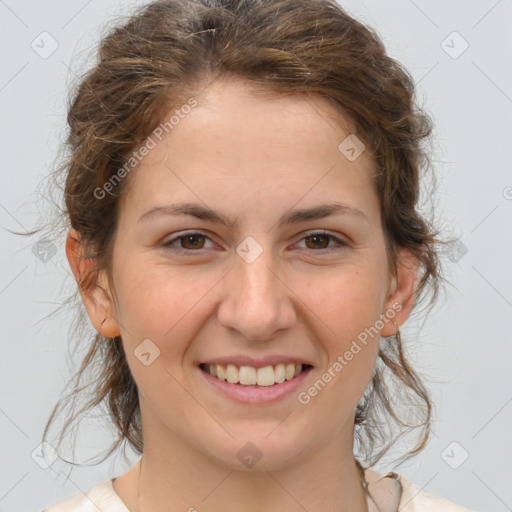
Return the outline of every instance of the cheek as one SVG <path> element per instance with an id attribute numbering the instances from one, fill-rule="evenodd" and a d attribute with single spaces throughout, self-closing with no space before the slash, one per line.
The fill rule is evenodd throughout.
<path id="1" fill-rule="evenodd" d="M 341 268 L 320 277 L 306 281 L 303 286 L 298 288 L 297 293 L 310 310 L 309 316 L 313 315 L 317 317 L 319 323 L 323 323 L 327 333 L 326 342 L 331 348 L 341 349 L 361 332 L 375 324 L 381 312 L 383 291 L 385 284 L 384 276 L 374 271 L 370 268 Z"/>
<path id="2" fill-rule="evenodd" d="M 363 395 L 372 377 L 380 344 L 380 336 L 371 330 L 380 314 L 380 298 L 382 294 L 381 288 L 375 284 L 379 281 L 366 272 L 353 272 L 344 274 L 339 272 L 322 281 L 314 280 L 314 287 L 307 285 L 300 292 L 310 310 L 309 317 L 315 324 L 320 350 L 323 354 L 322 368 L 312 386 L 304 391 L 303 399 L 310 399 L 311 414 L 318 418 L 330 417 L 325 423 L 329 423 L 335 418 L 334 424 L 338 425 L 343 423 L 349 410 L 353 411 Z"/>
<path id="3" fill-rule="evenodd" d="M 161 398 L 174 404 L 173 409 L 180 407 L 181 388 L 177 382 L 183 381 L 182 361 L 192 340 L 203 323 L 205 293 L 214 287 L 215 280 L 208 286 L 209 278 L 205 277 L 194 279 L 190 271 L 184 271 L 161 264 L 153 265 L 125 261 L 122 272 L 118 273 L 117 291 L 120 302 L 120 316 L 123 344 L 130 369 L 139 389 L 145 396 L 146 400 L 160 401 L 158 390 L 166 389 Z M 145 362 L 143 353 L 150 353 Z"/>
<path id="4" fill-rule="evenodd" d="M 309 309 L 308 317 L 316 324 L 318 338 L 321 342 L 320 349 L 324 355 L 322 374 L 319 378 L 327 382 L 328 392 L 319 394 L 315 407 L 319 407 L 318 414 L 322 414 L 322 407 L 332 411 L 334 406 L 339 414 L 356 406 L 371 380 L 380 344 L 380 333 L 374 329 L 381 313 L 382 299 L 386 276 L 373 265 L 341 267 L 323 277 L 305 282 L 297 293 L 302 298 Z"/>
<path id="5" fill-rule="evenodd" d="M 136 344 L 146 338 L 152 339 L 166 350 L 175 353 L 181 349 L 180 340 L 186 341 L 193 333 L 195 328 L 203 323 L 205 312 L 204 306 L 208 301 L 208 294 L 213 291 L 221 275 L 213 272 L 201 273 L 190 268 L 182 269 L 161 263 L 156 264 L 146 261 L 125 261 L 123 271 L 119 272 L 117 289 L 120 302 L 120 321 L 130 344 Z"/>

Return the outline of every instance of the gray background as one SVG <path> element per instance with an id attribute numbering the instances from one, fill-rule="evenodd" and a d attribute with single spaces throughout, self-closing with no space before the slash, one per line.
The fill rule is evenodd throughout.
<path id="1" fill-rule="evenodd" d="M 512 128 L 512 0 L 449 1 L 444 0 L 342 1 L 342 5 L 353 15 L 374 27 L 382 36 L 390 54 L 407 66 L 418 84 L 418 96 L 435 118 L 437 143 L 435 165 L 439 181 L 436 212 L 450 232 L 460 238 L 459 247 L 445 253 L 442 260 L 452 285 L 424 326 L 411 321 L 404 331 L 413 360 L 427 377 L 436 404 L 434 433 L 428 447 L 414 459 L 395 469 L 427 491 L 480 511 L 512 511 L 511 460 L 512 394 L 510 364 L 512 349 L 509 323 L 512 316 L 512 275 L 510 271 L 512 202 Z M 83 69 L 105 21 L 137 4 L 110 0 L 0 1 L 0 126 L 1 134 L 0 241 L 1 380 L 0 417 L 0 511 L 36 511 L 66 496 L 75 494 L 124 471 L 136 460 L 128 450 L 128 462 L 119 456 L 99 465 L 74 469 L 68 479 L 69 469 L 58 461 L 45 469 L 35 462 L 44 424 L 70 372 L 69 365 L 82 354 L 69 355 L 67 333 L 72 314 L 66 310 L 50 315 L 73 289 L 61 238 L 54 254 L 34 251 L 37 239 L 15 236 L 6 231 L 32 227 L 45 209 L 37 194 L 38 183 L 52 168 L 65 128 L 66 92 L 76 70 Z M 78 463 L 105 449 L 111 438 L 109 432 L 95 429 L 92 421 L 75 453 Z M 48 56 L 53 44 L 59 46 Z"/>

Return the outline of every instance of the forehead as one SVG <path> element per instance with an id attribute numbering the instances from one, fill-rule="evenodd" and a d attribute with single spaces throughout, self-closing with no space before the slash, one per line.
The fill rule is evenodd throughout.
<path id="1" fill-rule="evenodd" d="M 336 196 L 336 188 L 343 189 L 345 196 L 371 193 L 372 183 L 373 163 L 364 150 L 357 159 L 350 161 L 339 147 L 351 134 L 351 123 L 330 101 L 318 95 L 277 95 L 264 91 L 256 91 L 244 82 L 217 81 L 194 98 L 196 105 L 181 112 L 175 106 L 164 119 L 168 120 L 174 114 L 174 123 L 158 137 L 152 136 L 156 145 L 142 161 L 130 177 L 130 185 L 123 195 L 123 201 L 157 204 L 187 197 L 196 200 L 211 201 L 213 196 L 225 203 L 236 196 L 250 198 L 265 196 L 269 201 L 284 198 L 287 202 L 312 199 L 329 191 Z"/>
<path id="2" fill-rule="evenodd" d="M 262 144 L 274 145 L 282 140 L 291 146 L 294 136 L 298 144 L 307 134 L 312 140 L 318 136 L 323 137 L 329 132 L 338 139 L 342 133 L 348 134 L 354 131 L 351 120 L 342 107 L 335 104 L 334 100 L 315 93 L 280 93 L 262 88 L 242 80 L 233 80 L 219 79 L 201 91 L 198 97 L 198 105 L 190 115 L 197 130 L 206 130 L 212 128 L 235 131 L 239 137 L 246 133 Z"/>

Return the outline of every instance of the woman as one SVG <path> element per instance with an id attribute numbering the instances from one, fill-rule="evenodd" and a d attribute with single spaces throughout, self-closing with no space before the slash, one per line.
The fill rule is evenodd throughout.
<path id="1" fill-rule="evenodd" d="M 462 511 L 466 509 L 426 492 L 396 473 L 381 474 L 371 468 L 393 444 L 392 428 L 415 424 L 421 432 L 408 457 L 420 451 L 428 441 L 431 407 L 428 393 L 404 356 L 398 330 L 431 289 L 433 304 L 441 281 L 433 227 L 416 211 L 421 172 L 429 158 L 423 146 L 431 134 L 431 119 L 415 105 L 413 81 L 405 70 L 387 55 L 378 35 L 346 14 L 334 0 L 192 0 L 164 0 L 147 5 L 102 41 L 97 65 L 81 81 L 70 107 L 65 199 L 70 228 L 65 250 L 88 315 L 97 333 L 78 375 L 95 366 L 99 369 L 89 408 L 105 400 L 120 437 L 110 451 L 126 440 L 142 457 L 124 474 L 46 508 L 47 512 L 90 510 L 91 503 L 104 512 L 171 510 L 235 511 Z M 399 403 L 407 403 L 407 417 L 400 416 Z"/>

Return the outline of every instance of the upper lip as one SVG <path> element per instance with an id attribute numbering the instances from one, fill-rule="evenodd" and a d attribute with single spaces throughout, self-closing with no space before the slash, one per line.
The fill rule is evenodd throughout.
<path id="1" fill-rule="evenodd" d="M 313 366 L 310 362 L 303 358 L 290 356 L 278 355 L 269 355 L 257 358 L 251 357 L 243 355 L 232 356 L 218 357 L 198 362 L 202 364 L 214 365 L 216 364 L 223 365 L 231 364 L 238 367 L 243 366 L 248 366 L 258 368 L 269 366 L 274 366 L 280 364 L 300 364 Z"/>

